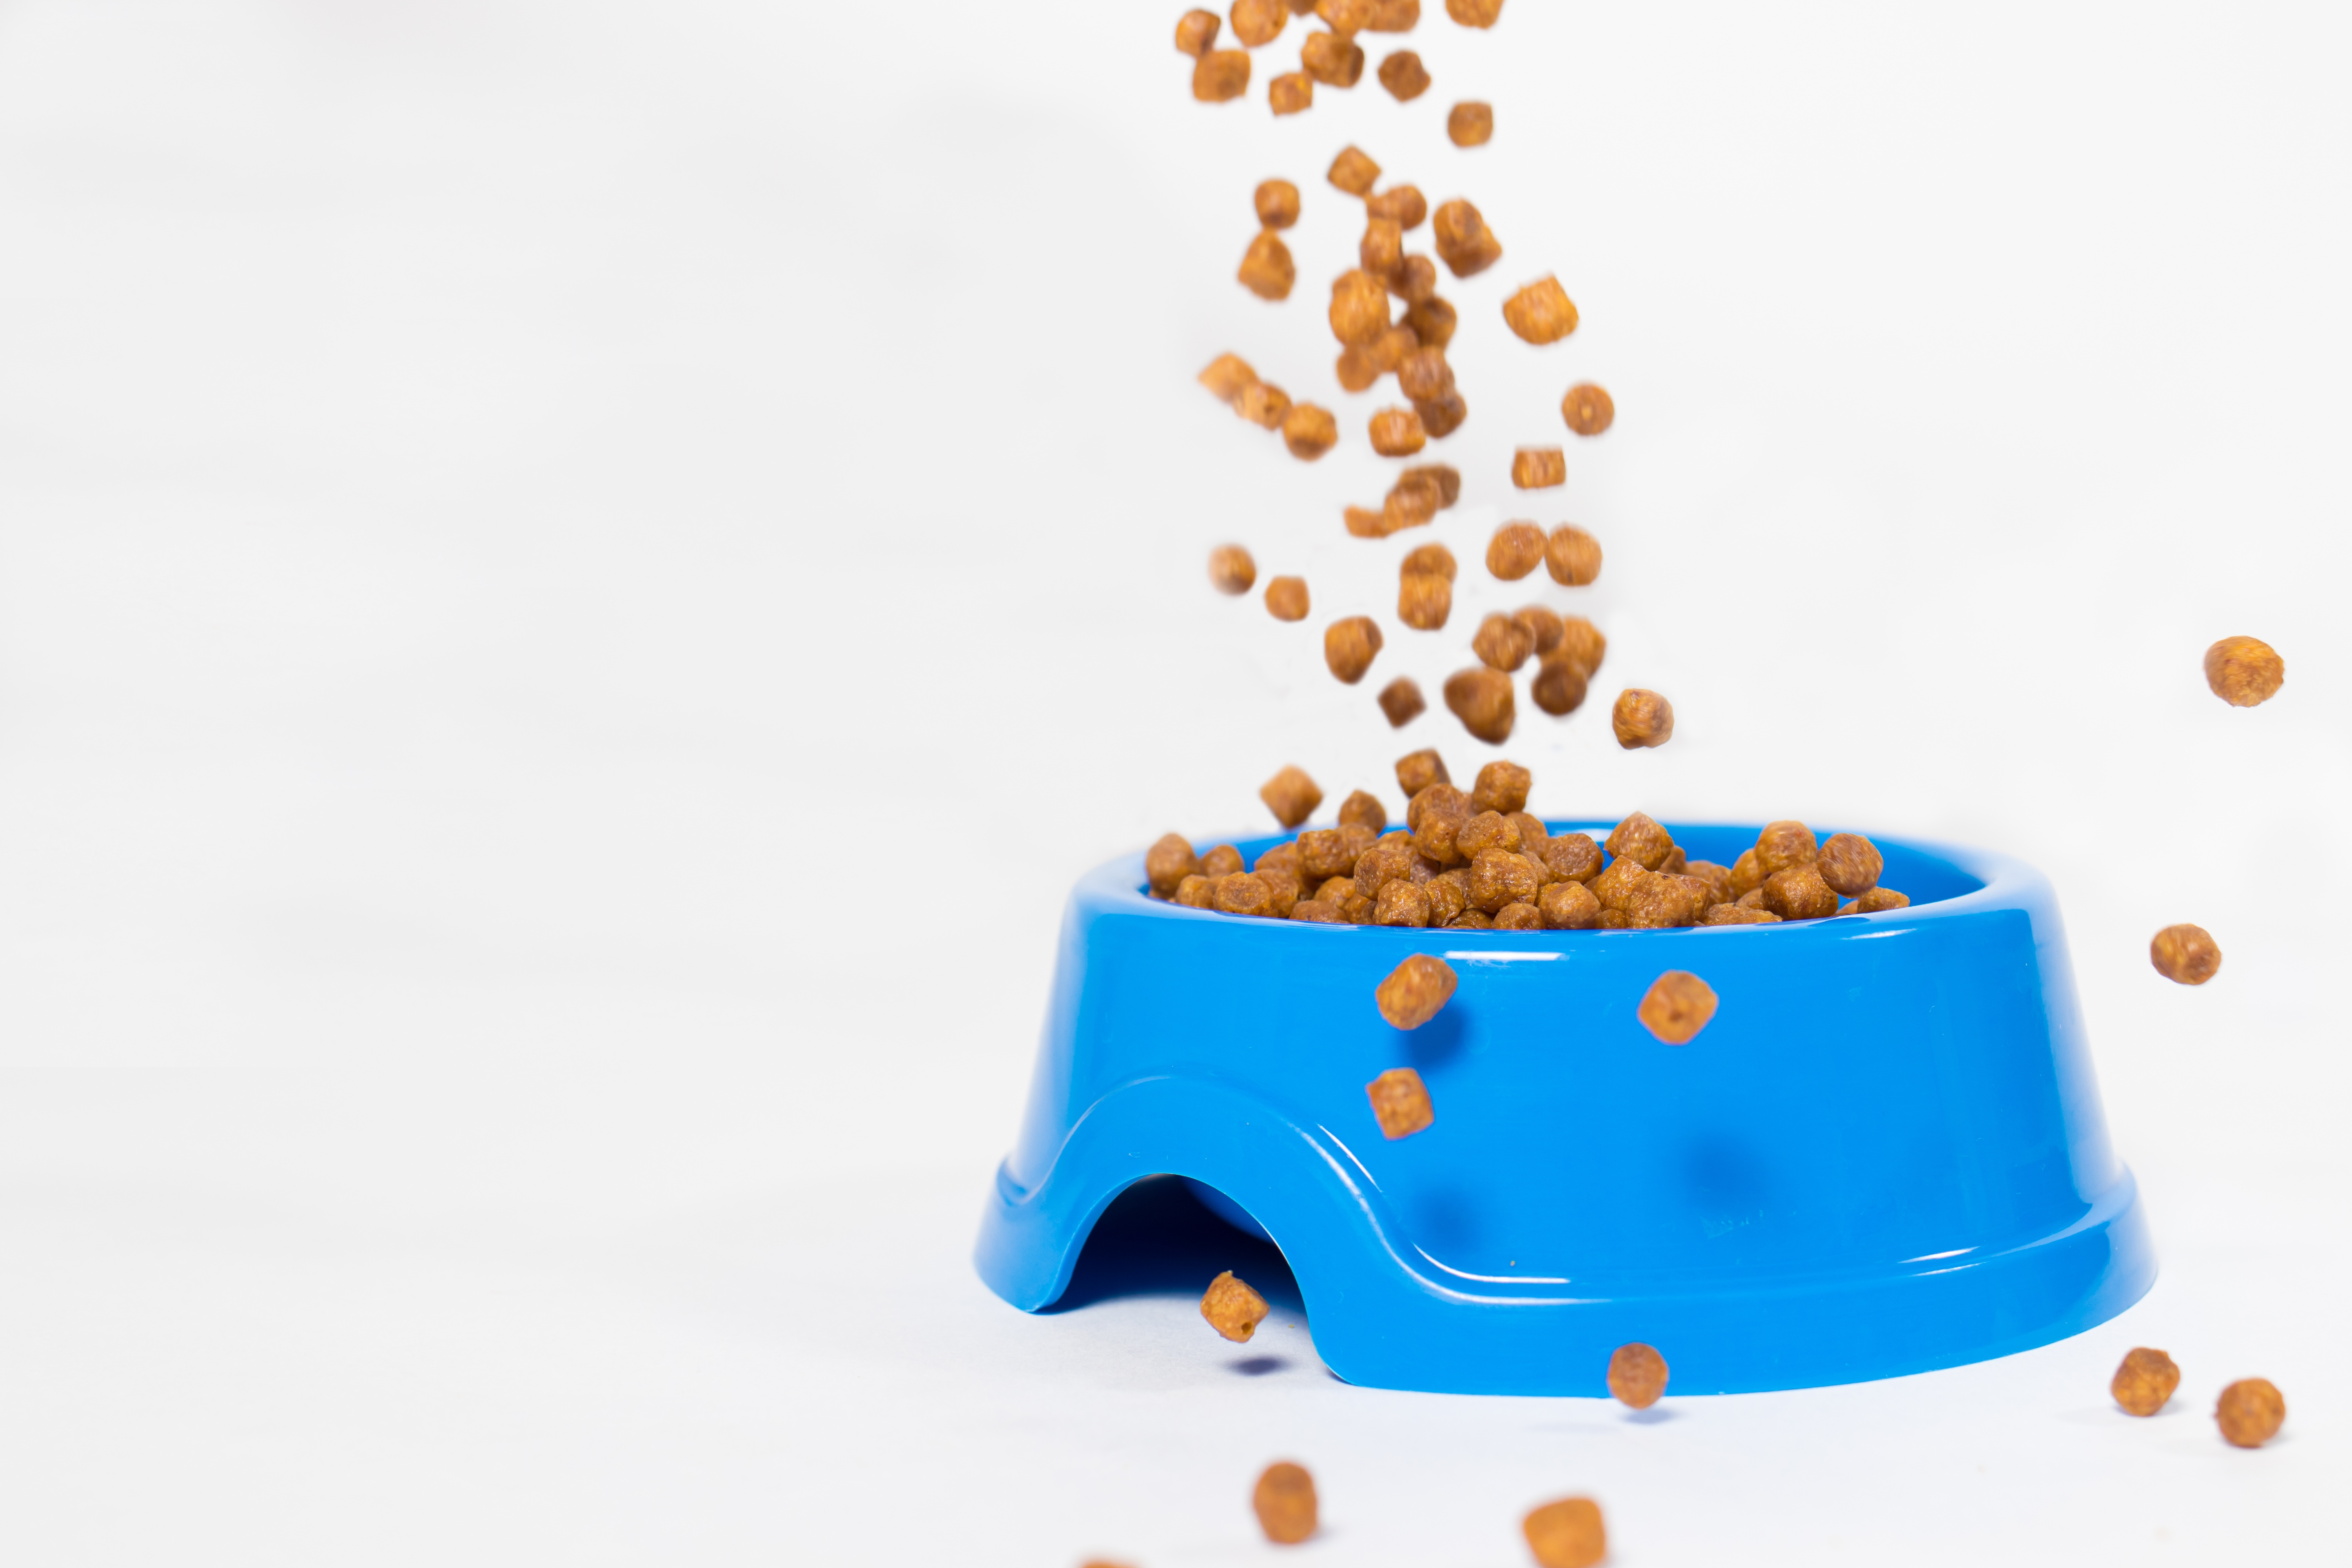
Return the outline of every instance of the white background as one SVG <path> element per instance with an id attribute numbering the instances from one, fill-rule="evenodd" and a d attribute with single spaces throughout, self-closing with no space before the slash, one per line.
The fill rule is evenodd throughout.
<path id="1" fill-rule="evenodd" d="M 1431 94 L 1401 107 L 1371 83 L 1276 122 L 1262 90 L 1300 29 L 1262 52 L 1246 103 L 1192 103 L 1167 5 L 0 0 L 0 1555 L 36 1563 L 1072 1563 L 1097 1551 L 1152 1567 L 1266 1560 L 1242 1500 L 1267 1458 L 1302 1458 L 1323 1479 L 1328 1537 L 1285 1562 L 1516 1563 L 1518 1512 L 1562 1491 L 1601 1498 L 1622 1562 L 2346 1562 L 2326 1476 L 2352 1474 L 2342 951 L 2347 778 L 2347 24 L 2320 5 L 1599 5 L 1512 0 L 1493 33 L 1459 30 L 1425 0 Z M 1533 597 L 1475 564 L 1493 524 L 1514 514 L 1591 528 L 1609 568 L 1574 595 L 1612 638 L 1601 702 L 1512 739 L 1549 814 L 1828 821 L 1988 844 L 2038 862 L 2060 887 L 2116 1144 L 2140 1174 L 2165 1272 L 2143 1305 L 2083 1339 L 1990 1365 L 1846 1390 L 1675 1402 L 1642 1426 L 1595 1402 L 1455 1400 L 1349 1389 L 1320 1373 L 1289 1314 L 1262 1331 L 1285 1364 L 1252 1377 L 1174 1295 L 1027 1319 L 986 1295 L 965 1259 L 991 1167 L 1013 1138 L 1067 883 L 1161 832 L 1254 829 L 1259 781 L 1297 761 L 1341 795 L 1416 744 L 1479 760 L 1442 710 L 1392 736 L 1370 693 L 1399 669 L 1436 689 L 1484 612 Z M 1319 174 L 1349 140 L 1436 199 L 1471 195 L 1506 246 L 1501 265 L 1458 285 L 1466 496 L 1434 530 L 1466 563 L 1447 633 L 1398 630 L 1364 688 L 1328 679 L 1316 634 L 1331 614 L 1391 611 L 1398 541 L 1348 540 L 1339 512 L 1385 482 L 1330 374 L 1323 282 L 1352 256 L 1356 219 Z M 1192 384 L 1223 349 L 1342 413 L 1342 448 L 1306 467 Z M 1233 283 L 1260 177 L 1303 188 L 1297 293 L 1269 307 Z M 1567 489 L 1519 499 L 1502 481 L 1514 444 L 1560 441 L 1559 390 L 1589 376 L 1616 394 L 1618 427 L 1570 448 Z M 1317 616 L 1295 627 L 1205 588 L 1203 553 L 1227 537 L 1310 579 Z M 2244 631 L 2284 651 L 2284 694 L 2242 712 L 2204 692 L 2201 648 Z M 2286 1391 L 2286 1434 L 2252 1455 L 2221 1446 L 2206 1414 L 2222 1382 L 2259 1373 Z M 2133 1424 L 2103 1394 L 2130 1343 L 2163 1345 L 2187 1371 L 2173 1413 Z M 1585 315 L 1571 341 L 1539 353 L 1502 331 L 1499 300 L 1553 269 Z M 2211 928 L 2228 963 L 2202 991 L 2153 974 L 2147 937 L 2179 919 Z M 1604 712 L 1621 684 L 1667 691 L 1681 726 L 1663 751 L 1619 752 Z M 1495 143 L 1461 153 L 1441 129 L 1457 96 L 1496 103 Z"/>

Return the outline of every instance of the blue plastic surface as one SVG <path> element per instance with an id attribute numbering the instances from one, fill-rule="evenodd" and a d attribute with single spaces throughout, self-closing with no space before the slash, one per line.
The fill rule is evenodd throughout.
<path id="1" fill-rule="evenodd" d="M 1074 889 L 1024 1126 L 987 1205 L 976 1258 L 983 1279 L 1012 1305 L 1034 1311 L 1059 1298 L 1092 1226 L 1120 1190 L 1152 1173 L 1180 1174 L 1223 1194 L 1272 1236 L 1295 1270 L 1323 1362 L 1357 1384 L 1464 1393 L 1601 1394 L 1610 1351 L 1637 1340 L 1662 1349 L 1677 1393 L 1759 1391 L 1895 1376 L 2006 1354 L 2079 1332 L 2123 1310 L 2153 1284 L 2155 1259 L 2132 1177 L 2110 1149 L 2052 889 L 2028 866 L 1989 853 L 1874 838 L 1909 909 L 1784 925 L 1516 934 L 1319 925 L 1224 917 L 1149 900 L 1138 855 L 1099 868 Z M 1461 976 L 1449 1006 L 1419 1031 L 1396 1031 L 1375 1010 L 1373 987 L 1407 954 L 1441 954 Z M 1643 1029 L 1633 1010 L 1658 973 L 1696 972 L 1721 997 L 1718 1015 L 1688 1046 L 1667 1047 Z M 1381 1137 L 1363 1086 L 1400 1065 L 1421 1072 L 1435 1107 L 1431 1128 L 1393 1143 Z M 1692 858 L 1731 863 L 1756 827 L 1673 827 Z"/>

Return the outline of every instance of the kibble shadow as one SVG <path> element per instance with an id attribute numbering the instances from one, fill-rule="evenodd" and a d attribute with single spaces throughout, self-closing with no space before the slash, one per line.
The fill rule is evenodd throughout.
<path id="1" fill-rule="evenodd" d="M 1448 1009 L 1418 1028 L 1402 1034 L 1410 1064 L 1418 1071 L 1443 1065 L 1460 1053 L 1465 1042 L 1468 1022 L 1466 1015 L 1459 1009 Z"/>
<path id="2" fill-rule="evenodd" d="M 1679 1412 L 1657 1407 L 1628 1412 L 1623 1419 L 1630 1424 L 1647 1426 L 1660 1425 L 1679 1418 Z"/>
<path id="3" fill-rule="evenodd" d="M 1280 1357 L 1268 1355 L 1245 1358 L 1227 1364 L 1232 1370 L 1244 1376 L 1260 1377 L 1288 1369 L 1296 1363 Z"/>
<path id="4" fill-rule="evenodd" d="M 1231 1269 L 1276 1308 L 1303 1314 L 1306 1309 L 1294 1275 L 1276 1247 L 1234 1229 L 1204 1208 L 1176 1177 L 1148 1177 L 1127 1189 L 1107 1209 L 1085 1245 L 1065 1294 L 1045 1313 L 1069 1312 L 1109 1300 L 1139 1296 L 1177 1296 L 1197 1299 L 1218 1273 Z"/>

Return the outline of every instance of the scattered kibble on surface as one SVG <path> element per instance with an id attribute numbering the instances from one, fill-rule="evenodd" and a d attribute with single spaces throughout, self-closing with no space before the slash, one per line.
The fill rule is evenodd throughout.
<path id="1" fill-rule="evenodd" d="M 1302 577 L 1285 575 L 1269 580 L 1264 597 L 1266 608 L 1275 618 L 1286 622 L 1302 621 L 1310 612 L 1308 587 Z"/>
<path id="2" fill-rule="evenodd" d="M 1235 1342 L 1248 1342 L 1259 1323 L 1268 1315 L 1269 1306 L 1261 1295 L 1228 1270 L 1218 1275 L 1210 1284 L 1200 1303 L 1201 1315 L 1226 1340 Z"/>
<path id="3" fill-rule="evenodd" d="M 2236 1447 L 2257 1448 L 2277 1434 L 2284 1419 L 2285 1407 L 2282 1393 L 2268 1379 L 2252 1378 L 2231 1383 L 2222 1391 L 2216 1406 L 2215 1415 L 2222 1437 Z"/>
<path id="4" fill-rule="evenodd" d="M 1511 477 L 1514 487 L 1524 489 L 1559 487 L 1566 482 L 1566 468 L 1563 450 L 1558 447 L 1522 447 L 1516 450 L 1512 463 Z"/>
<path id="5" fill-rule="evenodd" d="M 2142 1347 L 2128 1351 L 2111 1381 L 2111 1394 L 2117 1405 L 2135 1416 L 2153 1416 L 2170 1398 L 2181 1379 L 2179 1370 L 2166 1352 Z"/>
<path id="6" fill-rule="evenodd" d="M 1599 436 L 1612 426 L 1614 416 L 1613 400 L 1604 389 L 1593 384 L 1580 384 L 1569 389 L 1562 402 L 1561 412 L 1566 424 L 1577 435 L 1586 437 Z"/>
<path id="7" fill-rule="evenodd" d="M 1269 1466 L 1256 1481 L 1252 1504 L 1266 1539 L 1280 1544 L 1295 1544 L 1305 1542 L 1315 1533 L 1318 1518 L 1317 1494 L 1311 1476 L 1302 1466 L 1285 1460 Z"/>
<path id="8" fill-rule="evenodd" d="M 1711 1021 L 1719 1004 L 1716 993 L 1697 975 L 1683 971 L 1669 971 L 1657 976 L 1636 1010 L 1640 1022 L 1661 1042 L 1675 1046 L 1685 1045 Z"/>
<path id="9" fill-rule="evenodd" d="M 1516 721 L 1516 701 L 1510 676 L 1482 666 L 1459 670 L 1447 679 L 1443 693 L 1448 708 L 1474 737 L 1497 746 L 1509 738 Z"/>
<path id="10" fill-rule="evenodd" d="M 1179 20 L 1175 33 L 1175 46 L 1180 52 L 1198 59 L 1212 49 L 1222 26 L 1221 19 L 1213 12 L 1196 9 L 1185 13 Z"/>
<path id="11" fill-rule="evenodd" d="M 1338 442 L 1338 427 L 1335 416 L 1328 410 L 1308 403 L 1294 403 L 1283 422 L 1282 432 L 1288 451 L 1300 460 L 1312 461 L 1325 456 Z"/>
<path id="12" fill-rule="evenodd" d="M 1502 310 L 1507 323 L 1514 333 L 1527 342 L 1540 346 L 1560 342 L 1574 331 L 1580 321 L 1577 309 L 1555 277 L 1549 276 L 1522 287 L 1504 303 Z"/>
<path id="13" fill-rule="evenodd" d="M 1327 174 L 1329 183 L 1349 195 L 1363 198 L 1371 191 L 1381 174 L 1381 166 L 1360 149 L 1351 144 L 1344 148 L 1335 158 Z"/>
<path id="14" fill-rule="evenodd" d="M 2234 636 L 2222 638 L 2210 647 L 2204 657 L 2204 674 L 2212 693 L 2236 707 L 2250 707 L 2261 704 L 2275 695 L 2284 683 L 2284 660 L 2268 644 L 2249 636 Z"/>
<path id="15" fill-rule="evenodd" d="M 1211 50 L 1202 54 L 1196 62 L 1192 82 L 1192 93 L 1197 100 L 1214 103 L 1229 101 L 1245 94 L 1250 79 L 1251 64 L 1249 56 L 1242 50 Z"/>
<path id="16" fill-rule="evenodd" d="M 1289 249 L 1276 232 L 1265 228 L 1250 242 L 1237 273 L 1238 280 L 1255 295 L 1273 302 L 1287 299 L 1296 281 L 1296 267 Z"/>
<path id="17" fill-rule="evenodd" d="M 1486 563 L 1491 575 L 1505 581 L 1517 581 L 1528 575 L 1547 559 L 1547 539 L 1541 529 L 1532 522 L 1522 521 L 1504 523 L 1493 535 L 1486 552 Z"/>
<path id="18" fill-rule="evenodd" d="M 1621 747 L 1628 750 L 1661 746 L 1673 738 L 1674 716 L 1671 704 L 1661 693 L 1643 689 L 1628 689 L 1621 692 L 1613 707 L 1612 716 L 1612 730 Z"/>
<path id="19" fill-rule="evenodd" d="M 1668 1365 L 1660 1352 L 1650 1345 L 1635 1342 L 1618 1347 L 1610 1359 L 1606 1379 L 1611 1394 L 1622 1403 L 1634 1409 L 1647 1409 L 1663 1394 L 1668 1381 Z"/>
<path id="20" fill-rule="evenodd" d="M 1553 530 L 1545 541 L 1543 561 L 1554 581 L 1567 586 L 1586 586 L 1598 580 L 1604 556 L 1598 540 L 1588 531 L 1569 524 L 1562 524 Z"/>
<path id="21" fill-rule="evenodd" d="M 1481 101 L 1462 101 L 1454 105 L 1448 115 L 1447 131 L 1449 138 L 1456 146 L 1466 148 L 1485 145 L 1491 140 L 1494 125 L 1491 105 Z"/>
<path id="22" fill-rule="evenodd" d="M 2151 940 L 2150 955 L 2154 967 L 2167 978 L 2181 984 L 2200 985 L 2213 978 L 2221 967 L 2222 955 L 2212 937 L 2201 927 L 2188 922 L 2165 927 Z"/>
<path id="23" fill-rule="evenodd" d="M 1416 1070 L 1408 1068 L 1387 1070 L 1366 1086 L 1368 1099 L 1385 1139 L 1396 1141 L 1423 1131 L 1433 1122 L 1433 1110 L 1425 1087 Z M 1382 887 L 1381 899 L 1388 900 L 1392 884 Z M 1425 910 L 1425 896 L 1413 889 L 1415 896 L 1421 897 Z"/>
<path id="24" fill-rule="evenodd" d="M 1255 583 L 1256 566 L 1249 552 L 1238 544 L 1218 546 L 1210 553 L 1209 576 L 1217 592 L 1230 595 L 1244 595 Z"/>
<path id="25" fill-rule="evenodd" d="M 1398 964 L 1376 987 L 1375 1003 L 1381 1016 L 1395 1028 L 1415 1030 L 1437 1016 L 1453 995 L 1458 981 L 1454 971 L 1441 959 L 1430 954 L 1412 954 Z"/>
<path id="26" fill-rule="evenodd" d="M 1533 1510 L 1523 1520 L 1523 1531 L 1532 1554 L 1541 1568 L 1592 1568 L 1607 1555 L 1606 1530 L 1600 1507 L 1592 1500 L 1580 1497 L 1556 1500 Z"/>
<path id="27" fill-rule="evenodd" d="M 1327 627 L 1325 641 L 1326 664 L 1332 675 L 1345 684 L 1356 685 L 1369 669 L 1384 644 L 1379 626 L 1370 616 L 1357 616 L 1336 621 Z"/>
<path id="28" fill-rule="evenodd" d="M 1274 178 L 1262 182 L 1254 192 L 1254 206 L 1256 216 L 1263 226 L 1269 229 L 1286 229 L 1297 224 L 1301 209 L 1301 198 L 1297 186 L 1286 180 Z"/>
<path id="29" fill-rule="evenodd" d="M 1412 101 L 1427 90 L 1433 80 L 1416 52 L 1407 50 L 1392 52 L 1384 58 L 1378 69 L 1377 76 L 1382 86 L 1399 101 Z"/>
<path id="30" fill-rule="evenodd" d="M 1387 408 L 1375 412 L 1369 423 L 1369 437 L 1374 451 L 1383 457 L 1411 456 L 1420 451 L 1425 444 L 1426 436 L 1419 415 L 1411 409 Z"/>

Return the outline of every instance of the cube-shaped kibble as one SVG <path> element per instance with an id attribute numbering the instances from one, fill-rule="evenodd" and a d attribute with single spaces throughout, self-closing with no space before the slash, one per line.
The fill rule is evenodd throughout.
<path id="1" fill-rule="evenodd" d="M 1257 1292 L 1228 1270 L 1213 1279 L 1200 1303 L 1201 1315 L 1225 1339 L 1234 1342 L 1247 1342 L 1269 1311 L 1268 1304 Z"/>
<path id="2" fill-rule="evenodd" d="M 1469 147 L 1484 145 L 1491 140 L 1494 125 L 1492 105 L 1482 101 L 1466 100 L 1454 104 L 1448 114 L 1447 132 L 1450 140 L 1457 146 Z"/>
<path id="3" fill-rule="evenodd" d="M 1508 328 L 1525 342 L 1541 346 L 1556 342 L 1574 332 L 1579 321 L 1578 310 L 1555 277 L 1548 276 L 1519 289 L 1502 307 Z"/>
<path id="4" fill-rule="evenodd" d="M 1533 1556 L 1542 1568 L 1591 1568 L 1608 1554 L 1604 1521 L 1597 1503 L 1587 1498 L 1570 1498 L 1549 1503 L 1529 1512 L 1523 1521 L 1523 1531 Z"/>
<path id="5" fill-rule="evenodd" d="M 1385 1138 L 1393 1142 L 1426 1129 L 1433 1121 L 1433 1110 L 1423 1082 L 1413 1068 L 1395 1068 L 1384 1073 L 1366 1086 L 1372 1110 Z"/>
<path id="6" fill-rule="evenodd" d="M 1709 985 L 1694 973 L 1669 970 L 1655 980 L 1636 1010 L 1639 1020 L 1659 1041 L 1675 1046 L 1685 1045 L 1706 1026 L 1717 1011 L 1719 999 Z"/>
<path id="7" fill-rule="evenodd" d="M 1512 483 L 1518 489 L 1553 488 L 1563 485 L 1566 479 L 1564 454 L 1559 447 L 1521 447 L 1515 452 L 1511 472 Z"/>
<path id="8" fill-rule="evenodd" d="M 1434 1017 L 1452 997 L 1458 981 L 1455 972 L 1440 958 L 1423 953 L 1407 957 L 1376 987 L 1376 1005 L 1382 1016 L 1394 1027 L 1408 1030 L 1418 1028 Z M 1404 1074 L 1417 1092 L 1421 1084 L 1418 1077 L 1406 1070 Z M 1398 1076 L 1393 1073 L 1385 1075 L 1382 1081 Z"/>
<path id="9" fill-rule="evenodd" d="M 1350 195 L 1360 197 L 1368 195 L 1380 176 L 1381 166 L 1360 148 L 1350 145 L 1341 150 L 1328 172 L 1327 177 L 1333 185 Z"/>
<path id="10" fill-rule="evenodd" d="M 1306 820 L 1323 799 L 1323 792 L 1311 777 L 1296 765 L 1286 765 L 1262 786 L 1259 795 L 1285 829 L 1294 828 Z"/>

